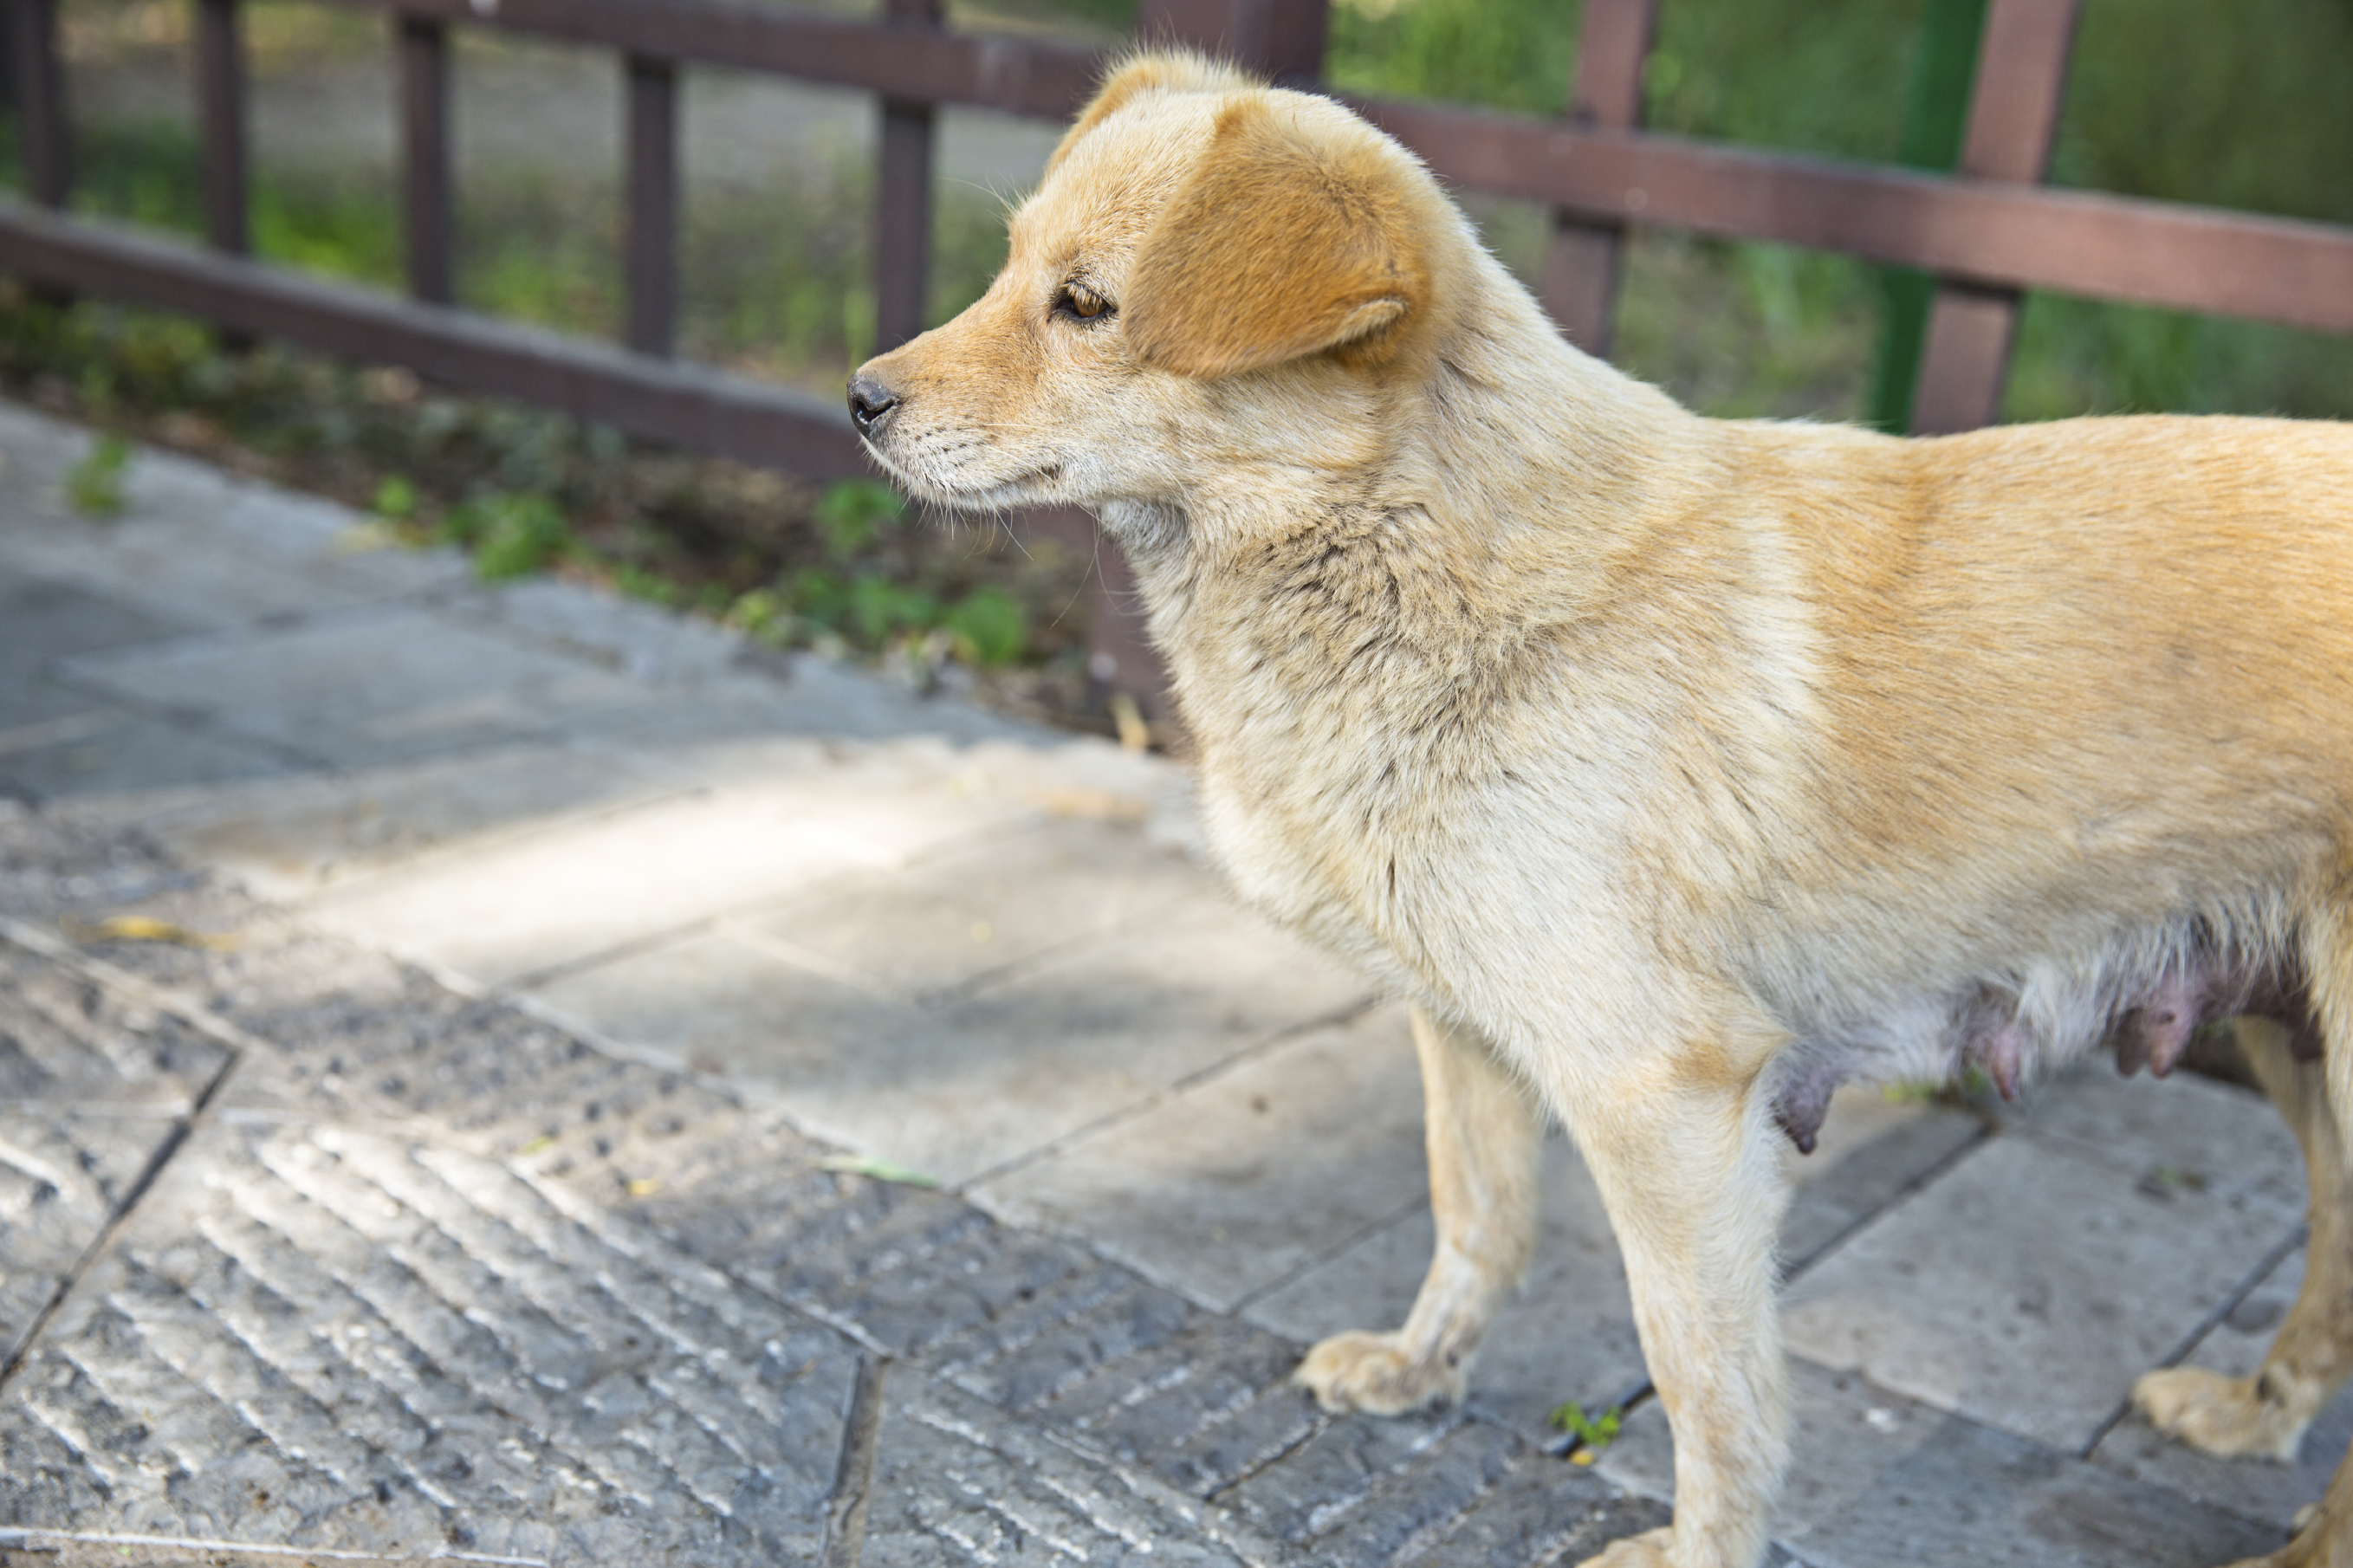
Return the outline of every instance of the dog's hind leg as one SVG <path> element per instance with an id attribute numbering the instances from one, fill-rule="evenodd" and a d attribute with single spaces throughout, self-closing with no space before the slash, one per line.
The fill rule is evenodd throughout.
<path id="1" fill-rule="evenodd" d="M 1461 1396 L 1471 1358 L 1496 1309 L 1519 1280 L 1532 1250 L 1535 1230 L 1543 1121 L 1532 1093 L 1506 1074 L 1482 1037 L 1415 1009 L 1411 1023 L 1423 1075 L 1427 1153 L 1437 1239 L 1432 1260 L 1405 1326 L 1393 1332 L 1350 1331 L 1322 1341 L 1307 1355 L 1294 1376 L 1327 1408 L 1397 1414 Z"/>
<path id="2" fill-rule="evenodd" d="M 2230 1568 L 2345 1568 L 2353 1563 L 2353 1462 L 2339 1465 L 2321 1501 L 2300 1515 L 2294 1536 L 2284 1547 L 2260 1559 L 2244 1559 Z"/>
<path id="3" fill-rule="evenodd" d="M 2158 1428 L 2213 1454 L 2293 1460 L 2308 1423 L 2353 1370 L 2353 1175 L 2329 1101 L 2322 1062 L 2295 1059 L 2289 1026 L 2271 1019 L 2247 1018 L 2234 1026 L 2247 1062 L 2302 1145 L 2309 1185 L 2309 1234 L 2303 1286 L 2256 1375 L 2235 1379 L 2198 1367 L 2171 1368 L 2147 1373 L 2136 1384 L 2134 1400 Z"/>
<path id="4" fill-rule="evenodd" d="M 2353 1114 L 2353 923 L 2342 900 L 2306 927 L 2305 961 L 2312 1018 L 2324 1047 L 2320 1063 L 2295 1059 L 2289 1026 L 2268 1020 L 2241 1020 L 2239 1039 L 2261 1082 L 2278 1104 L 2303 1145 L 2311 1189 L 2306 1275 L 2298 1298 L 2255 1379 L 2228 1381 L 2208 1373 L 2150 1374 L 2135 1392 L 2146 1410 L 2153 1407 L 2145 1392 L 2157 1378 L 2162 1394 L 2184 1397 L 2172 1423 L 2159 1417 L 2157 1424 L 2213 1451 L 2292 1457 L 2310 1418 L 2353 1370 L 2353 1179 L 2343 1133 Z M 2323 1497 L 2282 1550 L 2236 1568 L 2345 1568 L 2353 1563 L 2353 1454 L 2341 1460 Z"/>

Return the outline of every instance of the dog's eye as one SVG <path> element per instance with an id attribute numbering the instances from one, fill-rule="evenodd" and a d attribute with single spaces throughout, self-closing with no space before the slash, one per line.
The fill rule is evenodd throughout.
<path id="1" fill-rule="evenodd" d="M 1057 297 L 1054 307 L 1054 313 L 1088 322 L 1104 319 L 1114 313 L 1114 307 L 1103 297 L 1082 285 L 1074 282 L 1064 285 Z"/>

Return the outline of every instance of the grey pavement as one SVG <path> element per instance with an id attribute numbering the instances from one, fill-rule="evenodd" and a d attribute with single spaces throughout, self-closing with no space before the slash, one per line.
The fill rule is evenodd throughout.
<path id="1" fill-rule="evenodd" d="M 350 513 L 153 452 L 133 460 L 127 514 L 103 524 L 69 515 L 58 490 L 86 435 L 0 406 L 0 1563 L 1566 1563 L 1663 1518 L 1672 1482 L 1654 1402 L 1588 1468 L 1559 1458 L 1544 1417 L 1565 1400 L 1601 1408 L 1644 1385 L 1621 1268 L 1592 1183 L 1565 1141 L 1548 1145 L 1541 1256 L 1477 1365 L 1464 1408 L 1396 1422 L 1324 1415 L 1285 1381 L 1305 1342 L 1401 1319 L 1430 1247 L 1414 1058 L 1398 1004 L 1230 902 L 1201 859 L 1183 770 L 1093 739 L 1052 733 L 556 581 L 486 589 L 452 555 L 385 550 Z M 1824 1568 L 2000 1563 L 2198 1567 L 2273 1549 L 2353 1437 L 2353 1400 L 2327 1411 L 2296 1465 L 2221 1464 L 2165 1442 L 2126 1411 L 2134 1377 L 2178 1361 L 2249 1371 L 2300 1279 L 2302 1180 L 2289 1139 L 2256 1097 L 2211 1080 L 2121 1081 L 2099 1067 L 2043 1085 L 2018 1114 L 1848 1090 L 1796 1181 L 1783 1237 L 1799 1419 L 1780 1558 Z"/>

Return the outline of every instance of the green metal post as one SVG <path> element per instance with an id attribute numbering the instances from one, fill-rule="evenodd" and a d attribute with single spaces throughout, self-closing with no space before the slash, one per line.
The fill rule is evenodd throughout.
<path id="1" fill-rule="evenodd" d="M 1957 165 L 1963 143 L 1988 0 L 1926 0 L 1898 161 L 1907 167 L 1948 173 Z M 1908 431 L 1936 279 L 1915 268 L 1887 268 L 1881 272 L 1885 308 L 1882 342 L 1869 404 L 1868 422 L 1895 435 Z"/>

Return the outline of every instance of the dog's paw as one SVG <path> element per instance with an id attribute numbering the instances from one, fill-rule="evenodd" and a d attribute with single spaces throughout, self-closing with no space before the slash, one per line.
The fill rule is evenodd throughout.
<path id="1" fill-rule="evenodd" d="M 2179 1367 L 2147 1373 L 2134 1384 L 2133 1401 L 2158 1430 L 2221 1458 L 2258 1457 L 2293 1462 L 2306 1425 L 2279 1403 L 2262 1399 L 2253 1378 L 2232 1378 L 2201 1368 Z"/>
<path id="2" fill-rule="evenodd" d="M 1580 1563 L 1577 1568 L 1674 1568 L 1672 1527 L 1662 1527 L 1638 1535 L 1621 1538 L 1612 1542 L 1599 1553 Z"/>
<path id="3" fill-rule="evenodd" d="M 1311 1391 L 1324 1409 L 1394 1415 L 1459 1400 L 1468 1378 L 1464 1368 L 1415 1357 L 1403 1348 L 1399 1334 L 1350 1331 L 1325 1339 L 1313 1348 L 1293 1374 L 1293 1383 Z"/>

